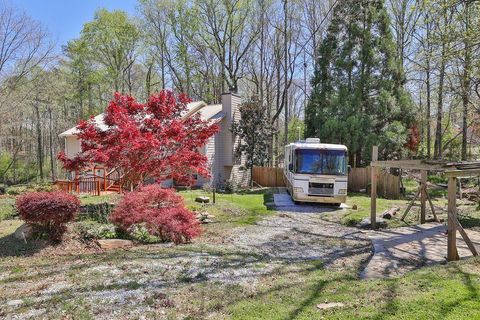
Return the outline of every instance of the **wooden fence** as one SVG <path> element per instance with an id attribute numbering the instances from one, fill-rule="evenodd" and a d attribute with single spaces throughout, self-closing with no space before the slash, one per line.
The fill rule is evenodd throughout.
<path id="1" fill-rule="evenodd" d="M 285 187 L 283 176 L 283 168 L 265 167 L 261 167 L 253 166 L 253 181 L 257 184 L 264 187 Z M 400 177 L 391 174 L 385 171 L 380 170 L 377 179 L 377 194 L 381 197 L 392 199 L 398 199 L 400 196 Z M 371 170 L 370 166 L 365 168 L 352 168 L 349 174 L 348 183 L 348 189 L 352 192 L 359 192 L 364 189 L 370 189 Z"/>
<path id="2" fill-rule="evenodd" d="M 269 167 L 262 167 L 254 166 L 252 176 L 254 182 L 259 185 L 265 187 L 285 187 L 283 176 L 283 168 Z"/>
<path id="3" fill-rule="evenodd" d="M 388 172 L 384 170 L 379 170 L 377 177 L 377 192 L 378 196 L 385 198 L 392 199 L 398 199 L 400 196 L 400 176 L 393 175 Z M 352 168 L 349 174 L 348 185 L 348 190 L 352 192 L 359 192 L 363 189 L 367 189 L 370 190 L 371 176 L 371 167 L 367 167 L 363 168 Z"/>

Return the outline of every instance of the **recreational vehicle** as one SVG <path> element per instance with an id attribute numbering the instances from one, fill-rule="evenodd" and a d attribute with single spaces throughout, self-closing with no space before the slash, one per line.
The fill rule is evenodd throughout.
<path id="1" fill-rule="evenodd" d="M 296 202 L 310 202 L 327 203 L 338 205 L 346 202 L 348 173 L 347 166 L 347 147 L 343 145 L 320 143 L 320 140 L 316 138 L 308 138 L 306 140 L 288 144 L 285 148 L 284 167 L 284 177 L 287 189 L 292 198 Z"/>

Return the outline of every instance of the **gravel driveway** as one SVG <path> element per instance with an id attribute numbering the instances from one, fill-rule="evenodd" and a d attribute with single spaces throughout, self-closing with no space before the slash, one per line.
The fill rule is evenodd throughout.
<path id="1" fill-rule="evenodd" d="M 262 277 L 277 274 L 279 269 L 295 267 L 296 263 L 317 260 L 327 268 L 341 268 L 349 265 L 353 261 L 367 260 L 371 256 L 372 246 L 366 235 L 359 230 L 323 220 L 324 213 L 342 209 L 331 207 L 306 205 L 294 207 L 279 207 L 275 214 L 267 217 L 255 225 L 230 229 L 217 243 L 201 242 L 177 246 L 161 244 L 114 251 L 93 255 L 53 258 L 16 258 L 0 261 L 0 280 L 2 287 L 0 296 L 0 317 L 8 319 L 46 318 L 60 318 L 65 314 L 58 307 L 58 300 L 65 306 L 81 304 L 94 311 L 96 319 L 133 318 L 141 314 L 150 314 L 161 318 L 163 309 L 150 303 L 152 296 L 160 297 L 168 307 L 170 298 L 191 292 L 192 288 L 200 288 L 211 283 L 222 286 L 240 286 L 250 291 Z"/>

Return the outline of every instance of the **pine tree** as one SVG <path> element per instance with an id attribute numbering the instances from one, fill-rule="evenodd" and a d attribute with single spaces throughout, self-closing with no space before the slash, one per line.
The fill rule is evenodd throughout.
<path id="1" fill-rule="evenodd" d="M 312 82 L 313 90 L 306 111 L 305 119 L 306 127 L 305 132 L 307 137 L 319 137 L 324 142 L 346 144 L 351 154 L 356 154 L 357 162 L 369 161 L 372 145 L 378 145 L 384 158 L 400 157 L 409 136 L 409 132 L 415 127 L 413 110 L 414 106 L 410 96 L 403 88 L 404 80 L 402 67 L 395 55 L 395 46 L 390 29 L 390 22 L 383 0 L 340 0 L 336 7 L 325 39 L 320 47 L 317 65 Z"/>

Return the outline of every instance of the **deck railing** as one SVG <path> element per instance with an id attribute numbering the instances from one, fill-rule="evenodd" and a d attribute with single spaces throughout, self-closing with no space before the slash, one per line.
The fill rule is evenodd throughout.
<path id="1" fill-rule="evenodd" d="M 131 186 L 127 184 L 126 185 L 124 180 L 125 174 L 120 168 L 114 168 L 110 170 L 99 166 L 92 167 L 94 168 L 72 172 L 72 180 L 58 180 L 54 183 L 62 190 L 71 193 L 86 193 L 96 195 L 100 195 L 102 191 L 116 192 L 121 193 L 126 188 Z"/>
<path id="2" fill-rule="evenodd" d="M 101 181 L 96 178 L 86 177 L 88 178 L 81 178 L 77 180 L 57 180 L 55 183 L 60 190 L 71 193 L 83 193 L 95 195 L 101 195 Z"/>

